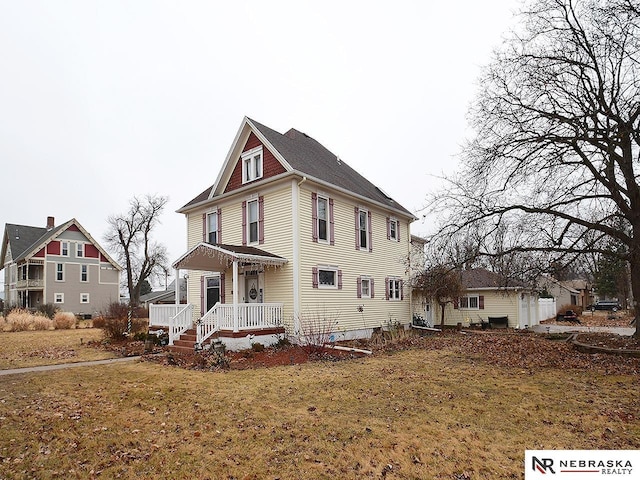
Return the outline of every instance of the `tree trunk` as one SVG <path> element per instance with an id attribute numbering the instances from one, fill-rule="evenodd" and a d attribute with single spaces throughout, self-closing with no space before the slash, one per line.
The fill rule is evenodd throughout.
<path id="1" fill-rule="evenodd" d="M 639 299 L 640 301 L 640 245 L 633 245 L 631 249 L 630 263 L 631 279 L 631 287 L 633 300 L 631 306 L 635 321 L 635 331 L 634 336 L 640 338 L 639 318 L 640 310 Z M 634 243 L 640 243 L 640 239 L 636 240 L 634 237 Z"/>

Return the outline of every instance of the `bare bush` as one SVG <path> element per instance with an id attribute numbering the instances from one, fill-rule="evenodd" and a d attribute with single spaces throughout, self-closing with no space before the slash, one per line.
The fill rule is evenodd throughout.
<path id="1" fill-rule="evenodd" d="M 299 327 L 300 325 L 299 339 L 300 345 L 310 354 L 315 353 L 319 353 L 323 350 L 325 345 L 331 343 L 331 338 L 336 329 L 338 323 L 337 316 L 330 315 L 324 310 L 323 312 L 311 312 L 304 314 L 299 317 Z"/>
<path id="2" fill-rule="evenodd" d="M 31 325 L 29 329 L 38 330 L 49 330 L 54 328 L 54 322 L 46 316 L 42 315 L 33 315 L 32 318 Z"/>
<path id="3" fill-rule="evenodd" d="M 76 318 L 74 314 L 70 312 L 57 312 L 53 318 L 54 328 L 57 329 L 72 329 L 76 327 Z"/>

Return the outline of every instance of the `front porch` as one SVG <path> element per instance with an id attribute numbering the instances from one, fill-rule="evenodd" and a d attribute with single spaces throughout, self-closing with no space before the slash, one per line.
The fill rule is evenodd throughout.
<path id="1" fill-rule="evenodd" d="M 279 267 L 287 263 L 286 259 L 271 254 L 253 247 L 222 245 L 212 245 L 204 242 L 195 246 L 173 264 L 178 279 L 180 269 L 204 272 L 214 272 L 224 279 L 224 272 L 231 269 L 233 274 L 232 291 L 232 303 L 226 303 L 224 295 L 210 297 L 205 282 L 201 282 L 201 305 L 198 310 L 194 304 L 179 304 L 179 298 L 173 305 L 149 305 L 149 320 L 150 330 L 162 329 L 168 331 L 170 345 L 174 345 L 176 341 L 190 329 L 195 329 L 195 339 L 188 338 L 195 348 L 200 348 L 213 338 L 221 338 L 229 349 L 250 348 L 251 343 L 261 343 L 266 345 L 277 342 L 279 335 L 284 334 L 283 313 L 284 303 L 263 302 L 263 291 L 252 288 L 240 302 L 239 289 L 239 269 L 254 272 L 266 266 Z"/>

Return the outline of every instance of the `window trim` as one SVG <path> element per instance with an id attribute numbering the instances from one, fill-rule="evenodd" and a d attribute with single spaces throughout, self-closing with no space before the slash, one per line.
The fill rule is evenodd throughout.
<path id="1" fill-rule="evenodd" d="M 400 277 L 392 276 L 386 278 L 386 292 L 388 301 L 400 301 L 404 300 L 403 289 L 403 284 L 404 280 Z"/>
<path id="2" fill-rule="evenodd" d="M 460 297 L 458 302 L 459 310 L 480 310 L 480 295 L 467 294 Z M 470 306 L 471 302 L 471 298 L 475 300 L 476 306 L 474 307 Z"/>
<path id="3" fill-rule="evenodd" d="M 89 282 L 89 269 L 87 264 L 81 264 L 80 267 L 80 282 L 85 283 Z M 85 275 L 86 279 L 83 279 L 83 272 Z M 84 273 L 83 271 L 83 269 L 86 269 Z"/>
<path id="4" fill-rule="evenodd" d="M 55 274 L 55 281 L 58 282 L 64 282 L 65 280 L 65 264 L 60 262 L 56 262 L 58 263 L 55 263 L 56 267 Z M 61 267 L 60 269 L 57 267 Z"/>
<path id="5" fill-rule="evenodd" d="M 80 293 L 80 304 L 89 304 L 90 302 L 90 294 L 88 293 Z M 84 296 L 86 296 L 86 300 L 85 301 Z"/>
<path id="6" fill-rule="evenodd" d="M 329 202 L 329 197 L 322 195 L 316 195 L 316 210 L 317 214 L 316 218 L 317 238 L 319 243 L 329 243 L 330 239 Z M 325 216 L 324 220 L 320 216 L 320 201 L 324 202 L 325 208 L 324 210 Z M 325 227 L 324 231 L 325 235 L 325 239 L 321 237 L 321 231 L 320 224 L 321 220 L 325 222 Z"/>
<path id="7" fill-rule="evenodd" d="M 54 293 L 54 304 L 64 304 L 64 293 Z"/>
<path id="8" fill-rule="evenodd" d="M 375 297 L 374 280 L 372 276 L 366 275 L 362 275 L 357 278 L 357 298 L 371 299 Z M 364 282 L 368 283 L 368 292 L 369 293 L 365 294 Z"/>
<path id="9" fill-rule="evenodd" d="M 370 210 L 364 207 L 354 206 L 355 226 L 355 246 L 356 250 L 373 252 L 372 243 L 372 214 Z M 366 244 L 363 246 L 362 242 L 363 236 L 363 231 Z M 362 219 L 364 219 L 364 231 L 362 228 Z"/>
<path id="10" fill-rule="evenodd" d="M 84 258 L 84 243 L 82 243 L 78 242 L 76 245 L 76 257 L 79 258 Z"/>
<path id="11" fill-rule="evenodd" d="M 64 257 L 68 257 L 69 255 L 69 242 L 67 241 L 60 241 L 60 255 Z"/>
<path id="12" fill-rule="evenodd" d="M 219 227 L 218 229 L 219 221 L 219 212 L 217 210 L 210 212 L 206 213 L 206 242 L 215 245 L 220 243 L 219 234 Z M 211 225 L 211 219 L 215 217 L 215 230 L 212 230 Z M 211 242 L 211 235 L 215 233 L 215 242 Z"/>
<path id="13" fill-rule="evenodd" d="M 392 241 L 399 242 L 400 240 L 400 223 L 398 219 L 394 217 L 387 217 L 387 239 Z"/>
<path id="14" fill-rule="evenodd" d="M 259 217 L 260 219 L 259 210 L 259 203 L 258 198 L 247 201 L 246 208 L 247 222 L 246 229 L 246 237 L 248 245 L 255 244 L 259 243 L 259 237 L 260 239 L 259 230 Z M 255 205 L 255 221 L 251 221 L 251 208 L 252 204 Z M 251 232 L 251 225 L 255 223 L 255 239 L 252 239 Z"/>
<path id="15" fill-rule="evenodd" d="M 264 172 L 264 157 L 262 144 L 259 146 L 244 152 L 241 155 L 242 184 L 245 184 L 263 178 Z"/>
<path id="16" fill-rule="evenodd" d="M 318 265 L 313 267 L 312 268 L 312 275 L 313 281 L 312 285 L 314 289 L 331 290 L 342 290 L 343 283 L 342 280 L 342 270 L 338 266 L 330 265 Z M 320 283 L 320 274 L 322 271 L 329 272 L 333 272 L 334 283 L 330 285 Z"/>

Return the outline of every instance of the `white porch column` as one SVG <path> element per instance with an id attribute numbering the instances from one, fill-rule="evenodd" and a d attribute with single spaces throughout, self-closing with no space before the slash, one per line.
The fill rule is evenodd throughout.
<path id="1" fill-rule="evenodd" d="M 179 279 L 180 281 L 179 272 L 179 268 L 175 268 L 175 284 L 174 282 L 175 288 L 175 296 L 174 294 L 176 309 L 176 314 L 177 314 L 179 310 L 180 300 L 180 284 Z"/>
<path id="2" fill-rule="evenodd" d="M 232 286 L 233 290 L 233 332 L 239 332 L 238 304 L 238 262 L 237 258 L 234 258 L 233 263 L 233 282 Z"/>

